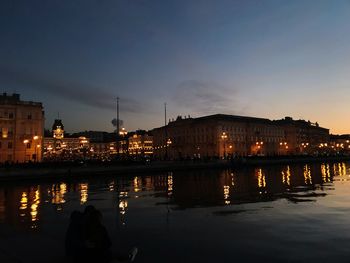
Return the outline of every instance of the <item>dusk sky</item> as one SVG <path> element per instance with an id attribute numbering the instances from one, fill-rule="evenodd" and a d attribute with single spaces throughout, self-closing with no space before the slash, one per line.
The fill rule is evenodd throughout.
<path id="1" fill-rule="evenodd" d="M 94 130 L 113 131 L 111 121 L 115 116 L 115 97 L 120 96 L 120 115 L 127 130 L 150 129 L 164 124 L 164 101 L 168 106 L 168 118 L 174 118 L 178 115 L 190 115 L 194 117 L 218 113 L 233 114 L 278 119 L 288 116 L 310 120 L 330 129 L 332 133 L 350 133 L 350 1 L 327 1 L 317 0 L 289 1 L 177 0 L 101 0 L 89 1 L 61 0 L 39 1 L 1 0 L 0 5 L 0 92 L 19 92 L 23 100 L 43 101 L 46 117 L 46 127 L 51 127 L 58 111 L 67 131 Z"/>

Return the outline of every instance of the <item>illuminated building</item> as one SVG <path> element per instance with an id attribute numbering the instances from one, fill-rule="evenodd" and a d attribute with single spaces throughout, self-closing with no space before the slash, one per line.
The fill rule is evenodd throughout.
<path id="1" fill-rule="evenodd" d="M 235 156 L 260 155 L 272 155 L 277 154 L 279 143 L 283 141 L 284 135 L 283 130 L 271 121 L 267 119 L 237 116 L 219 114 L 196 118 L 183 118 L 180 116 L 174 121 L 169 122 L 167 126 L 163 127 L 157 128 L 152 131 L 154 140 L 154 156 L 161 159 L 166 157 L 171 159 L 214 157 L 219 158 L 229 158 Z"/>
<path id="2" fill-rule="evenodd" d="M 283 128 L 285 135 L 285 141 L 288 145 L 288 149 L 287 153 L 292 154 L 309 154 L 318 153 L 325 150 L 328 146 L 329 142 L 329 129 L 324 128 L 320 127 L 318 123 L 313 123 L 309 121 L 301 120 L 294 120 L 290 117 L 285 117 L 284 119 L 273 121 L 278 125 Z"/>
<path id="3" fill-rule="evenodd" d="M 41 161 L 42 155 L 41 145 L 42 146 L 44 126 L 44 115 L 42 103 L 29 101 L 21 101 L 19 94 L 8 95 L 4 92 L 0 97 L 0 162 L 10 162 Z"/>
<path id="4" fill-rule="evenodd" d="M 64 126 L 61 119 L 56 119 L 52 127 L 52 137 L 44 137 L 44 157 L 47 159 L 74 159 L 78 158 L 85 157 L 89 154 L 90 147 L 90 143 L 89 139 L 83 136 L 75 137 L 71 137 L 65 136 Z"/>
<path id="5" fill-rule="evenodd" d="M 125 128 L 122 128 L 119 132 L 119 139 L 118 137 L 119 145 L 119 154 L 127 154 L 128 152 L 128 133 Z"/>
<path id="6" fill-rule="evenodd" d="M 343 153 L 349 154 L 350 152 L 350 135 L 348 134 L 344 134 L 342 135 L 330 135 L 330 142 L 329 146 L 330 148 L 330 152 L 333 153 L 339 154 L 340 153 L 345 154 Z"/>
<path id="7" fill-rule="evenodd" d="M 128 151 L 129 155 L 136 156 L 134 155 L 143 156 L 149 156 L 153 155 L 153 138 L 151 135 L 144 131 L 137 131 L 134 133 L 130 133 L 131 135 L 128 139 Z"/>
<path id="8" fill-rule="evenodd" d="M 63 147 L 61 146 L 65 146 L 65 145 L 62 140 L 64 139 L 64 127 L 61 120 L 59 119 L 55 119 L 52 129 L 52 133 L 54 141 L 54 145 L 53 146 L 55 150 L 59 150 Z"/>
<path id="9" fill-rule="evenodd" d="M 154 140 L 153 144 L 154 148 L 154 156 L 159 159 L 170 159 L 207 158 L 229 158 L 237 156 L 270 156 L 302 153 L 300 148 L 304 145 L 303 149 L 315 147 L 322 143 L 327 143 L 329 140 L 329 129 L 321 128 L 316 122 L 315 124 L 301 120 L 296 121 L 288 117 L 284 119 L 275 121 L 267 119 L 232 115 L 217 114 L 198 118 L 183 118 L 180 116 L 175 120 L 171 121 L 165 126 L 152 130 Z"/>

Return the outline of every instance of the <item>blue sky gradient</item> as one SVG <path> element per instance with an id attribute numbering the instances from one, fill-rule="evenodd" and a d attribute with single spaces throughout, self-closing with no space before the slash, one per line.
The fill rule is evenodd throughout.
<path id="1" fill-rule="evenodd" d="M 115 97 L 120 96 L 121 117 L 127 130 L 155 128 L 163 124 L 163 104 L 167 101 L 169 118 L 174 118 L 178 115 L 190 115 L 196 117 L 217 113 L 237 114 L 277 119 L 286 116 L 314 121 L 336 133 L 350 133 L 349 113 L 350 84 L 350 1 L 315 1 L 311 0 L 295 1 L 158 0 L 150 0 L 18 1 L 3 0 L 0 4 L 0 91 L 19 92 L 24 100 L 43 101 L 46 114 L 46 126 L 50 128 L 58 111 L 68 131 L 91 130 L 113 131 L 111 121 L 115 114 Z"/>

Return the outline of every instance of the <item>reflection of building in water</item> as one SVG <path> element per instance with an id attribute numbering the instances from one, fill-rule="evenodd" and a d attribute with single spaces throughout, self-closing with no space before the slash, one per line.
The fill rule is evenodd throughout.
<path id="1" fill-rule="evenodd" d="M 224 201 L 226 205 L 229 205 L 231 203 L 229 199 L 230 197 L 230 186 L 228 185 L 224 185 L 223 189 L 224 191 L 223 190 L 224 196 Z"/>
<path id="2" fill-rule="evenodd" d="M 174 173 L 170 172 L 168 174 L 168 180 L 167 178 L 168 183 L 168 187 L 167 191 L 169 198 L 172 195 L 173 191 L 173 174 Z"/>
<path id="3" fill-rule="evenodd" d="M 236 204 L 274 200 L 282 197 L 281 193 L 290 192 L 308 191 L 310 188 L 294 188 L 297 186 L 302 186 L 306 184 L 322 184 L 322 177 L 320 164 L 314 164 L 305 166 L 301 165 L 275 166 L 272 167 L 239 169 L 233 173 L 229 172 L 213 172 L 215 171 L 188 172 L 186 176 L 176 176 L 176 172 L 174 172 L 173 180 L 176 185 L 173 191 L 171 202 L 181 207 L 212 206 L 226 204 Z M 332 176 L 329 173 L 328 177 Z"/>
<path id="4" fill-rule="evenodd" d="M 128 207 L 128 201 L 126 200 L 120 200 L 119 204 L 120 214 L 125 215 L 127 207 Z"/>
<path id="5" fill-rule="evenodd" d="M 20 217 L 25 217 L 26 215 L 26 213 L 25 213 L 28 207 L 28 201 L 27 194 L 26 192 L 22 192 L 21 198 L 20 201 L 20 208 L 19 206 L 20 213 Z"/>
<path id="6" fill-rule="evenodd" d="M 346 164 L 344 163 L 336 163 L 338 164 L 334 164 L 333 167 L 334 175 L 336 176 L 345 177 L 347 175 L 347 171 Z"/>
<path id="7" fill-rule="evenodd" d="M 149 191 L 153 190 L 153 184 L 152 177 L 148 176 L 147 177 L 143 177 L 142 179 L 144 183 L 143 184 L 145 188 L 145 191 Z"/>
<path id="8" fill-rule="evenodd" d="M 327 182 L 331 182 L 330 168 L 329 164 L 321 164 L 321 171 L 322 177 L 322 181 L 326 183 Z"/>
<path id="9" fill-rule="evenodd" d="M 13 223 L 18 221 L 14 218 L 19 218 L 20 223 L 27 224 L 30 228 L 34 229 L 38 227 L 38 223 L 40 220 L 40 213 L 39 213 L 41 201 L 41 197 L 40 186 L 35 187 L 30 187 L 29 190 L 21 191 L 20 192 L 14 191 L 11 195 L 10 199 L 15 198 L 17 199 L 18 209 L 17 215 L 12 215 L 15 217 L 9 218 L 9 222 Z"/>
<path id="10" fill-rule="evenodd" d="M 88 200 L 88 183 L 81 183 L 79 184 L 80 194 L 80 204 L 85 204 Z"/>
<path id="11" fill-rule="evenodd" d="M 135 178 L 134 176 L 133 184 L 134 188 L 134 192 L 136 193 L 142 190 L 142 186 L 141 185 L 142 183 L 140 179 L 136 176 Z"/>
<path id="12" fill-rule="evenodd" d="M 303 171 L 304 177 L 304 181 L 306 185 L 312 184 L 311 170 L 309 166 L 310 165 L 304 165 L 304 169 L 303 167 L 304 173 Z"/>
<path id="13" fill-rule="evenodd" d="M 122 225 L 124 225 L 126 224 L 125 217 L 128 206 L 128 202 L 127 200 L 128 196 L 128 192 L 126 191 L 121 191 L 119 194 L 118 205 L 120 217 L 120 221 Z"/>
<path id="14" fill-rule="evenodd" d="M 62 184 L 53 184 L 50 192 L 52 196 L 51 201 L 51 203 L 57 205 L 57 210 L 61 210 L 62 208 L 62 206 L 61 205 L 65 203 L 65 195 L 67 192 L 67 185 L 64 183 L 60 183 Z"/>
<path id="15" fill-rule="evenodd" d="M 167 189 L 168 185 L 168 179 L 166 175 L 158 175 L 156 176 L 152 176 L 151 178 L 153 186 L 153 189 L 156 191 L 163 191 Z"/>
<path id="16" fill-rule="evenodd" d="M 31 213 L 30 211 L 31 216 L 31 220 L 33 223 L 32 228 L 36 228 L 37 227 L 36 222 L 37 221 L 39 220 L 38 211 L 40 203 L 40 190 L 39 186 L 38 188 L 35 192 L 34 198 L 31 204 Z"/>
<path id="17" fill-rule="evenodd" d="M 181 207 L 209 206 L 214 205 L 223 205 L 223 192 L 224 186 L 229 186 L 232 182 L 231 174 L 227 171 L 223 171 L 217 174 L 211 171 L 201 171 L 199 172 L 192 172 L 185 176 L 178 176 L 172 175 L 173 186 L 175 185 L 176 187 L 172 187 L 172 197 L 171 202 L 174 202 Z M 230 201 L 230 193 L 225 200 L 226 201 Z M 227 195 L 227 188 L 225 188 L 225 192 Z M 166 191 L 169 189 L 165 188 L 164 190 Z"/>
<path id="18" fill-rule="evenodd" d="M 285 184 L 289 186 L 290 186 L 290 176 L 291 178 L 290 166 L 288 165 L 285 170 L 282 170 L 282 180 L 283 184 Z"/>
<path id="19" fill-rule="evenodd" d="M 109 191 L 112 192 L 114 191 L 115 187 L 115 183 L 116 182 L 112 181 L 108 184 Z"/>
<path id="20" fill-rule="evenodd" d="M 0 189 L 0 223 L 3 223 L 5 219 L 5 193 L 4 189 Z"/>
<path id="21" fill-rule="evenodd" d="M 265 188 L 266 186 L 266 179 L 265 175 L 262 170 L 261 168 L 257 169 L 256 168 L 256 172 L 258 183 L 258 187 L 261 188 Z M 260 193 L 262 193 L 261 191 Z"/>

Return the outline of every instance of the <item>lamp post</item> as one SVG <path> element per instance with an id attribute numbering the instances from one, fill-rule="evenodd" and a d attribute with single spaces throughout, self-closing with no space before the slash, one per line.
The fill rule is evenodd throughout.
<path id="1" fill-rule="evenodd" d="M 26 138 L 23 142 L 25 146 L 24 153 L 25 153 L 24 156 L 24 162 L 26 162 L 26 152 L 27 146 L 29 142 L 28 138 L 27 140 Z"/>
<path id="2" fill-rule="evenodd" d="M 224 159 L 226 159 L 226 145 L 225 141 L 227 138 L 228 137 L 226 133 L 224 131 L 221 136 L 221 137 L 223 141 L 224 154 L 223 155 Z"/>
<path id="3" fill-rule="evenodd" d="M 167 144 L 166 146 L 167 146 L 167 148 L 170 147 L 171 144 L 172 144 L 172 142 L 170 138 L 167 139 L 167 143 L 166 144 Z M 168 153 L 168 150 L 167 150 L 167 153 Z M 170 155 L 172 155 L 170 154 Z M 170 153 L 170 152 L 169 152 Z"/>
<path id="4" fill-rule="evenodd" d="M 122 128 L 120 132 L 119 131 L 119 135 L 121 139 L 121 152 L 122 154 L 126 153 L 125 147 L 126 143 L 125 138 L 127 134 L 127 132 L 125 128 Z"/>
<path id="5" fill-rule="evenodd" d="M 262 154 L 262 149 L 264 142 L 262 141 L 258 142 L 260 141 L 257 141 L 256 144 L 258 151 L 257 149 L 257 154 Z"/>
<path id="6" fill-rule="evenodd" d="M 287 142 L 286 141 L 284 142 L 280 142 L 281 151 L 283 154 L 283 151 L 285 151 L 285 155 L 287 155 L 287 154 L 289 147 Z"/>
<path id="7" fill-rule="evenodd" d="M 33 139 L 35 143 L 35 147 L 34 145 L 35 149 L 35 158 L 34 160 L 36 163 L 37 159 L 37 150 L 38 146 L 37 148 L 38 144 L 37 146 L 37 141 L 39 138 L 39 136 L 33 136 Z"/>
<path id="8" fill-rule="evenodd" d="M 38 157 L 37 150 L 41 148 L 41 145 L 39 144 L 37 145 L 35 151 L 36 149 L 36 160 L 38 160 Z"/>

